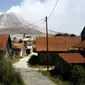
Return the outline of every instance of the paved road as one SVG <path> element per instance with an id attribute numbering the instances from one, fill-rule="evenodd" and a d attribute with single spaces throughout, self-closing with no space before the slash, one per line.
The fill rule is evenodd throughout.
<path id="1" fill-rule="evenodd" d="M 28 61 L 29 57 L 30 56 L 26 57 L 22 59 L 20 59 L 20 61 L 12 65 L 17 69 L 19 70 L 17 71 L 20 71 L 22 75 L 23 79 L 26 84 L 27 85 L 56 85 L 46 77 L 37 72 L 29 67 L 28 67 L 26 62 Z"/>

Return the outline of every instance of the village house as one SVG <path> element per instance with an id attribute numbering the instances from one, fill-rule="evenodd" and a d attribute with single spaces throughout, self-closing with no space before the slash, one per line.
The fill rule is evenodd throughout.
<path id="1" fill-rule="evenodd" d="M 82 41 L 74 46 L 73 47 L 73 48 L 77 48 L 79 53 L 84 57 L 85 57 L 85 40 Z"/>
<path id="2" fill-rule="evenodd" d="M 22 44 L 23 42 L 26 49 L 26 54 L 29 54 L 33 52 L 33 38 L 30 36 L 25 36 L 27 37 L 23 37 L 22 42 Z"/>
<path id="3" fill-rule="evenodd" d="M 73 66 L 77 64 L 77 65 L 81 65 L 85 64 L 85 58 L 79 53 L 59 53 L 58 58 L 58 60 L 55 65 L 55 69 L 57 72 L 64 73 L 69 72 L 72 68 Z"/>
<path id="4" fill-rule="evenodd" d="M 5 58 L 10 57 L 12 57 L 12 45 L 10 36 L 6 34 L 0 34 L 0 56 L 5 56 Z"/>
<path id="5" fill-rule="evenodd" d="M 77 64 L 80 65 L 84 65 L 85 63 L 85 26 L 81 33 L 81 38 L 80 42 L 76 43 L 73 47 L 72 45 L 72 49 L 76 48 L 74 49 L 77 50 L 73 53 L 59 53 L 58 56 L 59 56 L 58 59 L 59 57 L 58 62 L 56 62 L 55 69 L 60 72 L 62 73 L 67 72 L 71 69 L 73 65 Z"/>
<path id="6" fill-rule="evenodd" d="M 24 43 L 13 43 L 13 47 L 12 45 L 13 49 L 13 55 L 14 57 L 19 56 L 24 56 L 26 53 L 25 46 L 24 48 Z"/>
<path id="7" fill-rule="evenodd" d="M 45 64 L 49 63 L 50 64 L 54 64 L 52 65 L 56 64 L 56 62 L 60 59 L 59 54 L 60 53 L 75 53 L 76 51 L 76 49 L 71 47 L 73 46 L 80 42 L 81 40 L 81 38 L 79 37 L 71 37 L 67 36 L 63 37 L 64 36 L 60 37 L 48 37 L 48 58 L 47 55 L 46 41 L 46 37 L 36 37 L 36 45 L 35 43 L 36 52 L 38 53 L 39 63 L 41 64 Z"/>
<path id="8" fill-rule="evenodd" d="M 79 51 L 79 53 L 85 57 L 85 27 L 84 27 L 81 33 L 81 42 L 80 42 L 73 46 L 73 48 L 77 48 Z"/>

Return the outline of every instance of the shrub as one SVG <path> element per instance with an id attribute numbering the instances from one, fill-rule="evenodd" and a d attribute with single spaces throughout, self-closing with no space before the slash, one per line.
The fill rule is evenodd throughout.
<path id="1" fill-rule="evenodd" d="M 0 85 L 24 85 L 24 84 L 19 73 L 14 70 L 16 69 L 13 68 L 11 63 L 3 59 L 4 60 L 0 60 Z"/>
<path id="2" fill-rule="evenodd" d="M 74 84 L 77 85 L 84 85 L 85 83 L 85 68 L 83 66 L 79 65 L 75 65 L 72 70 L 72 79 Z"/>
<path id="3" fill-rule="evenodd" d="M 59 33 L 55 35 L 55 37 L 58 36 L 63 36 L 63 34 Z"/>
<path id="4" fill-rule="evenodd" d="M 77 36 L 74 34 L 69 35 L 72 37 L 73 37 Z"/>
<path id="5" fill-rule="evenodd" d="M 27 63 L 32 64 L 30 65 L 35 65 L 39 64 L 38 61 L 38 56 L 32 55 L 31 54 L 30 58 Z"/>

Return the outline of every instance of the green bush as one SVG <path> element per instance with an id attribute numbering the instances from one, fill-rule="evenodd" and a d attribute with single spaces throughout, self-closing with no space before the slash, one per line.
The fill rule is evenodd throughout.
<path id="1" fill-rule="evenodd" d="M 9 58 L 7 59 L 9 63 L 10 61 L 12 64 L 17 62 L 23 57 L 17 56 L 14 58 Z"/>
<path id="2" fill-rule="evenodd" d="M 85 68 L 83 66 L 79 65 L 75 65 L 72 70 L 72 79 L 74 84 L 77 85 L 84 85 L 85 83 Z"/>
<path id="3" fill-rule="evenodd" d="M 1 60 L 0 61 L 0 85 L 24 85 L 24 84 L 19 73 L 14 70 L 16 69 L 13 68 L 11 63 L 3 59 Z"/>
<path id="4" fill-rule="evenodd" d="M 47 77 L 57 85 L 71 85 L 71 83 L 69 81 L 65 81 L 63 80 L 61 75 L 59 75 L 51 76 L 49 72 L 48 71 L 44 71 L 40 70 L 37 72 L 41 72 L 40 73 Z"/>
<path id="5" fill-rule="evenodd" d="M 32 55 L 31 54 L 30 58 L 27 63 L 32 64 L 30 65 L 35 65 L 39 64 L 38 61 L 38 56 Z"/>

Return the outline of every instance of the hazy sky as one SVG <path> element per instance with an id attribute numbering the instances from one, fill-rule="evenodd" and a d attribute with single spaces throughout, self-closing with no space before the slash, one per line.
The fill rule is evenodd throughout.
<path id="1" fill-rule="evenodd" d="M 58 4 L 55 9 L 55 10 L 52 15 L 49 19 L 48 21 L 48 25 L 49 29 L 55 30 L 61 32 L 65 32 L 78 34 L 78 35 L 80 34 L 82 30 L 85 25 L 85 0 L 59 0 Z M 46 17 L 44 16 L 49 16 L 49 15 L 51 12 L 55 4 L 56 0 L 0 0 L 0 12 L 13 12 L 17 14 L 22 17 L 30 23 L 32 23 L 40 19 Z M 34 25 L 37 25 L 41 27 L 43 29 L 45 27 L 45 23 L 41 24 L 42 22 L 39 23 Z"/>
<path id="2" fill-rule="evenodd" d="M 19 5 L 22 0 L 0 0 L 0 11 L 3 12 L 7 11 L 7 10 L 11 8 L 9 7 L 12 7 L 14 5 Z"/>

